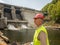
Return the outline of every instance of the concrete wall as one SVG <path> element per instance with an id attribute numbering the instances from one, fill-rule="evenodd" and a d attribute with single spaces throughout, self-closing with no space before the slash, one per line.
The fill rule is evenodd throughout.
<path id="1" fill-rule="evenodd" d="M 30 25 L 34 26 L 34 19 L 33 21 L 34 16 L 38 13 L 40 13 L 40 11 L 32 10 L 34 11 L 25 9 L 21 11 L 23 12 L 22 13 L 25 19 L 26 20 L 27 20 L 29 25 L 32 26 Z"/>
<path id="2" fill-rule="evenodd" d="M 17 20 L 21 21 L 21 20 L 19 20 L 16 15 L 16 11 L 15 13 L 16 9 L 18 9 L 20 12 L 21 10 L 21 15 L 22 15 L 24 20 L 22 20 L 23 21 L 26 21 L 27 19 L 28 25 L 33 26 L 34 25 L 33 18 L 34 17 L 36 13 L 40 13 L 41 12 L 37 10 L 24 7 L 17 6 L 6 4 L 0 3 L 0 10 L 2 11 L 1 14 L 2 12 L 2 17 L 4 17 L 3 14 L 4 16 L 4 11 L 3 13 L 4 7 L 5 9 L 7 5 L 7 8 L 11 9 L 11 12 L 12 20 Z M 7 20 L 9 20 L 8 18 Z M 16 8 L 16 7 L 17 7 L 17 8 Z"/>

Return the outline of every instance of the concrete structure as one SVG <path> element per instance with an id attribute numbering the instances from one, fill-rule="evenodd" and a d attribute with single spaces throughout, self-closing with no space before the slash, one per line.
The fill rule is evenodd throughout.
<path id="1" fill-rule="evenodd" d="M 6 19 L 4 20 L 6 25 L 8 24 L 12 24 L 16 26 L 17 24 L 18 27 L 22 25 L 22 24 L 27 25 L 27 24 L 31 26 L 32 25 L 34 25 L 33 20 L 33 18 L 36 13 L 40 13 L 40 11 L 33 9 L 22 7 L 12 5 L 0 3 L 0 21 L 2 19 Z M 1 27 L 1 26 L 0 25 L 0 27 Z"/>

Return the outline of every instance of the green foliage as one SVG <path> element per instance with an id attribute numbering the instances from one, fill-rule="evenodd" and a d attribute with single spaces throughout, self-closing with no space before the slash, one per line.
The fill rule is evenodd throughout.
<path id="1" fill-rule="evenodd" d="M 60 2 L 59 0 L 56 4 L 56 14 L 57 20 L 55 21 L 57 21 L 60 20 Z M 59 22 L 60 22 L 60 21 L 59 21 Z"/>
<path id="2" fill-rule="evenodd" d="M 43 11 L 47 11 L 48 6 L 49 8 L 50 3 L 46 5 L 42 10 Z"/>
<path id="3" fill-rule="evenodd" d="M 53 0 L 51 3 L 46 5 L 42 10 L 43 11 L 47 11 L 49 16 L 53 19 L 52 20 L 56 21 L 54 22 L 59 22 L 60 23 L 59 19 L 60 21 L 60 0 Z"/>
<path id="4" fill-rule="evenodd" d="M 53 0 L 52 3 L 54 4 L 59 0 Z"/>

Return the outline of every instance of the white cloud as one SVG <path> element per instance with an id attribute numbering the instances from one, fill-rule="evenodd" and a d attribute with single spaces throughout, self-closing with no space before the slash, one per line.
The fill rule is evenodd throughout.
<path id="1" fill-rule="evenodd" d="M 0 0 L 1 3 L 6 3 L 4 1 Z"/>

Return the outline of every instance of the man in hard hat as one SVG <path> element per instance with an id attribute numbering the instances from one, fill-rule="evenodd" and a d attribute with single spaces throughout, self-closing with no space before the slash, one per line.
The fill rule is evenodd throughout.
<path id="1" fill-rule="evenodd" d="M 32 45 L 49 45 L 48 34 L 46 29 L 43 25 L 44 15 L 41 13 L 37 14 L 36 14 L 34 18 L 34 22 L 37 26 L 38 27 L 35 31 L 34 38 L 33 36 L 33 41 Z M 26 45 L 31 45 L 30 41 L 29 43 L 24 44 Z"/>
<path id="2" fill-rule="evenodd" d="M 35 31 L 34 37 L 33 40 L 33 45 L 49 45 L 48 34 L 46 29 L 43 25 L 44 16 L 41 12 L 40 14 L 36 14 L 34 18 L 34 22 L 37 26 L 38 27 Z"/>

